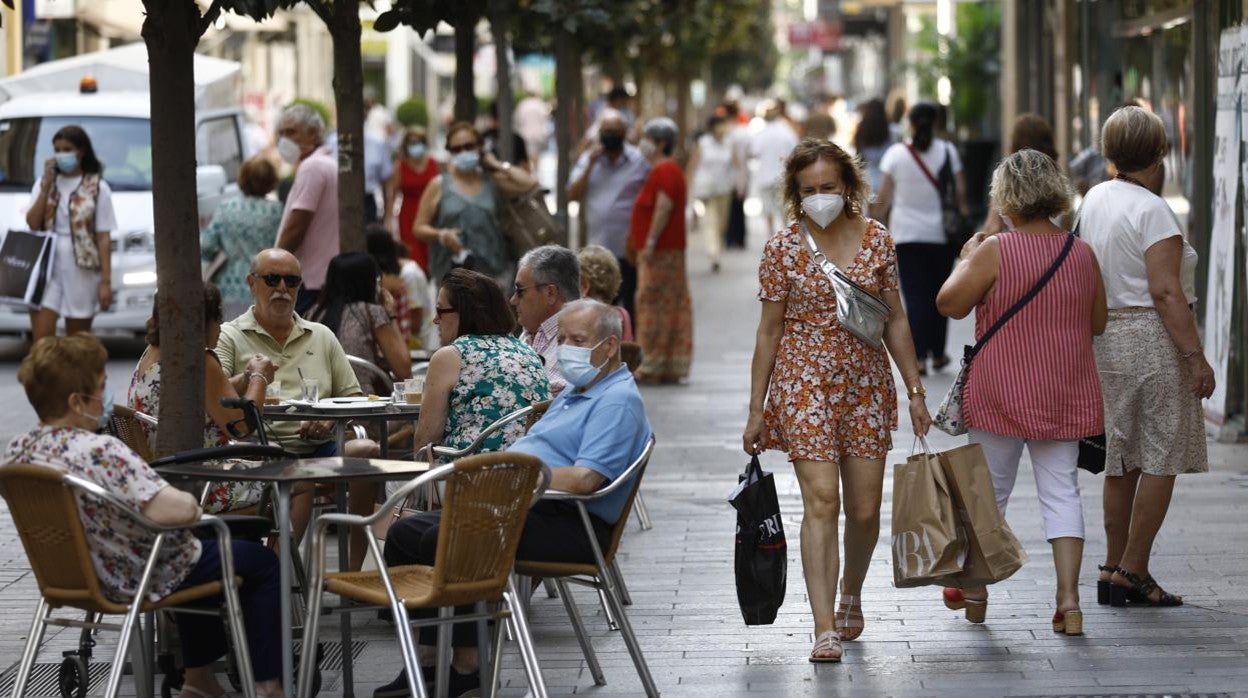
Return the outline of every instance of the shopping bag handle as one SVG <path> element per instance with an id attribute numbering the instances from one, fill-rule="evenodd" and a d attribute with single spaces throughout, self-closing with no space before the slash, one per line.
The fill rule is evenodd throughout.
<path id="1" fill-rule="evenodd" d="M 916 448 L 920 443 L 922 447 L 922 453 L 929 456 L 933 456 L 936 455 L 929 445 L 925 436 L 916 434 L 912 446 L 910 453 L 911 457 L 917 453 Z"/>

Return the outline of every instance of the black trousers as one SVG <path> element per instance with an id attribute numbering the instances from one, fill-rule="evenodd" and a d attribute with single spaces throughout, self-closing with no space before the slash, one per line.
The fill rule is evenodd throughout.
<path id="1" fill-rule="evenodd" d="M 734 192 L 732 196 L 727 220 L 726 233 L 726 248 L 731 249 L 741 249 L 745 247 L 746 233 L 746 219 L 744 211 L 744 198 L 739 196 Z"/>
<path id="2" fill-rule="evenodd" d="M 901 289 L 920 367 L 927 358 L 937 359 L 946 355 L 948 321 L 936 309 L 936 296 L 951 270 L 955 252 L 951 245 L 944 244 L 922 243 L 900 243 L 896 245 L 901 283 Z"/>
<path id="3" fill-rule="evenodd" d="M 517 559 L 548 562 L 595 563 L 592 549 L 575 505 L 569 502 L 540 501 L 528 512 L 516 555 Z M 384 555 L 387 567 L 411 564 L 434 565 L 441 511 L 422 513 L 402 519 L 390 528 L 385 542 Z M 452 646 L 457 647 L 477 647 L 477 622 L 466 622 L 452 625 Z M 591 513 L 591 519 L 599 544 L 604 551 L 610 539 L 612 526 Z M 436 645 L 436 627 L 420 628 L 420 645 Z M 436 617 L 436 609 L 419 609 L 411 613 L 413 617 L 423 618 Z M 474 610 L 472 606 L 455 608 L 456 614 L 471 614 Z"/>
<path id="4" fill-rule="evenodd" d="M 623 257 L 617 257 L 621 272 L 621 284 L 616 304 L 624 308 L 635 322 L 636 315 L 634 310 L 635 298 L 637 286 L 637 272 L 636 267 Z"/>

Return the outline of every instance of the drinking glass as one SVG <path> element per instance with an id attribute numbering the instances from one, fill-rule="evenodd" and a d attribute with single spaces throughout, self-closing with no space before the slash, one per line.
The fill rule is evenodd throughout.
<path id="1" fill-rule="evenodd" d="M 301 379 L 302 393 L 302 398 L 305 402 L 312 403 L 318 402 L 320 398 L 319 385 L 319 380 L 316 378 L 306 378 Z"/>
<path id="2" fill-rule="evenodd" d="M 278 381 L 274 381 L 265 385 L 265 391 L 264 404 L 270 406 L 279 405 L 281 401 L 281 383 Z"/>
<path id="3" fill-rule="evenodd" d="M 392 397 L 392 404 L 404 404 L 405 402 L 406 381 L 401 381 L 393 384 Z"/>
<path id="4" fill-rule="evenodd" d="M 425 377 L 414 377 L 406 381 L 405 394 L 407 404 L 421 404 L 423 399 L 423 390 L 425 382 Z"/>

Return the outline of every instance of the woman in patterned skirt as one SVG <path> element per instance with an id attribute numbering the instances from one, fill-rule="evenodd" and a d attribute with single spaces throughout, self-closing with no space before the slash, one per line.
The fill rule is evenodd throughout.
<path id="1" fill-rule="evenodd" d="M 742 442 L 747 453 L 756 454 L 767 448 L 785 451 L 794 465 L 805 508 L 801 531 L 802 560 L 815 626 L 811 662 L 838 662 L 842 657 L 841 641 L 858 638 L 865 626 L 859 596 L 878 537 L 885 461 L 897 423 L 896 395 L 888 354 L 898 363 L 907 388 L 915 434 L 926 434 L 931 423 L 909 325 L 899 298 L 896 252 L 884 225 L 863 215 L 868 187 L 859 161 L 831 142 L 808 139 L 799 144 L 787 161 L 783 178 L 784 200 L 792 226 L 773 235 L 766 245 L 759 273 L 762 310 L 752 365 L 750 411 Z M 883 299 L 891 308 L 883 336 L 888 355 L 847 331 L 837 320 L 835 291 L 808 244 L 801 228 L 808 230 L 818 250 L 855 282 Z M 844 574 L 840 577 L 840 608 L 834 605 L 839 568 L 838 523 L 843 483 L 846 520 Z"/>
<path id="2" fill-rule="evenodd" d="M 1116 167 L 1117 176 L 1090 189 L 1080 210 L 1078 228 L 1099 258 L 1110 312 L 1107 329 L 1094 345 L 1103 388 L 1107 450 L 1103 504 L 1108 553 L 1098 583 L 1098 600 L 1119 605 L 1127 602 L 1174 607 L 1183 599 L 1164 591 L 1151 576 L 1149 566 L 1154 540 L 1167 514 L 1177 474 L 1208 471 L 1207 453 L 1201 399 L 1213 394 L 1215 375 L 1203 352 L 1193 311 L 1197 254 L 1187 241 L 1179 222 L 1159 194 L 1164 175 L 1163 162 L 1168 149 L 1165 128 L 1159 117 L 1137 106 L 1126 106 L 1114 112 L 1102 128 L 1102 154 Z"/>
<path id="3" fill-rule="evenodd" d="M 678 136 L 677 124 L 665 117 L 658 117 L 645 124 L 639 149 L 651 161 L 652 167 L 638 196 L 631 215 L 628 253 L 636 259 L 638 278 L 635 302 L 635 332 L 643 353 L 642 363 L 636 374 L 637 381 L 644 383 L 677 383 L 688 376 L 692 350 L 692 305 L 686 270 L 685 252 L 687 243 L 684 210 L 688 199 L 684 173 L 672 156 Z"/>

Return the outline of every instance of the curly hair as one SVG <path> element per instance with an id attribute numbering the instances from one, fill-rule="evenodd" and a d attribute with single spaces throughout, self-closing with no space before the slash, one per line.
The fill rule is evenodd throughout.
<path id="1" fill-rule="evenodd" d="M 786 212 L 792 221 L 798 221 L 802 215 L 802 198 L 796 176 L 817 161 L 825 160 L 836 166 L 842 183 L 846 214 L 854 218 L 863 215 L 868 188 L 861 159 L 848 153 L 832 141 L 808 138 L 800 142 L 786 161 L 783 176 L 783 199 Z"/>
<path id="2" fill-rule="evenodd" d="M 577 255 L 581 277 L 588 285 L 587 297 L 611 304 L 618 294 L 622 281 L 621 271 L 616 256 L 605 248 L 597 245 L 589 245 L 578 251 Z"/>
<path id="3" fill-rule="evenodd" d="M 1073 197 L 1072 187 L 1054 159 L 1034 149 L 1023 149 L 1006 157 L 993 172 L 990 194 L 994 207 L 1005 214 L 1016 218 L 1016 223 L 1058 216 L 1069 210 Z"/>

